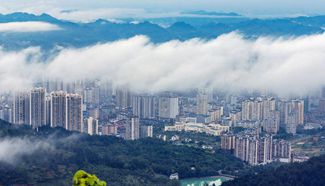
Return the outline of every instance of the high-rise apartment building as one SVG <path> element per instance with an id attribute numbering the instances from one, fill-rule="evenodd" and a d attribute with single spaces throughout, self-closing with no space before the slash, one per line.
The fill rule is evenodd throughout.
<path id="1" fill-rule="evenodd" d="M 131 98 L 132 102 L 131 106 L 133 115 L 137 116 L 141 118 L 150 119 L 152 119 L 156 117 L 156 112 L 157 108 L 156 104 L 156 100 L 154 96 L 144 95 L 133 95 Z"/>
<path id="2" fill-rule="evenodd" d="M 82 99 L 81 95 L 77 94 L 67 94 L 66 97 L 66 121 L 65 126 L 67 130 L 76 131 L 82 132 L 83 126 L 83 122 L 82 103 Z"/>
<path id="3" fill-rule="evenodd" d="M 24 92 L 19 92 L 14 95 L 13 102 L 13 123 L 16 124 L 30 124 L 30 97 L 28 93 Z"/>
<path id="4" fill-rule="evenodd" d="M 268 133 L 270 133 L 274 134 L 278 133 L 280 126 L 280 112 L 276 111 L 270 111 L 272 112 L 268 113 L 267 117 L 265 117 L 262 121 L 263 130 Z"/>
<path id="5" fill-rule="evenodd" d="M 249 153 L 249 137 L 245 136 L 236 136 L 235 142 L 234 155 L 238 158 L 244 161 L 248 161 Z"/>
<path id="6" fill-rule="evenodd" d="M 283 158 L 290 159 L 291 157 L 291 143 L 287 141 L 283 140 L 274 140 L 273 143 L 272 151 L 273 155 L 274 158 L 278 159 Z"/>
<path id="7" fill-rule="evenodd" d="M 158 102 L 156 98 L 157 97 L 151 96 L 142 96 L 142 113 L 141 117 L 147 119 L 151 119 L 156 118 L 158 107 Z"/>
<path id="8" fill-rule="evenodd" d="M 248 158 L 245 161 L 249 163 L 251 165 L 258 165 L 258 164 L 260 160 L 260 141 L 258 139 L 254 138 L 250 138 L 249 140 L 248 138 L 248 145 L 247 143 L 248 148 L 246 157 Z"/>
<path id="9" fill-rule="evenodd" d="M 140 135 L 139 137 L 140 127 L 140 122 L 138 117 L 132 117 L 128 119 L 125 124 L 125 139 L 128 140 L 134 140 L 139 139 Z"/>
<path id="10" fill-rule="evenodd" d="M 300 125 L 304 124 L 304 101 L 302 100 L 293 100 L 285 103 L 284 108 L 284 120 L 285 128 L 287 133 L 295 134 L 297 126 Z"/>
<path id="11" fill-rule="evenodd" d="M 272 146 L 273 140 L 272 136 L 265 136 L 258 139 L 258 154 L 257 163 L 259 164 L 263 164 L 272 162 L 273 158 L 272 150 Z"/>
<path id="12" fill-rule="evenodd" d="M 45 99 L 45 124 L 49 126 L 51 125 L 51 96 L 46 96 Z"/>
<path id="13" fill-rule="evenodd" d="M 247 162 L 252 165 L 256 165 L 269 163 L 273 161 L 273 141 L 272 136 L 266 135 L 268 136 L 260 137 L 253 135 L 237 135 L 234 137 L 226 135 L 225 135 L 220 139 L 222 139 L 221 148 L 224 149 L 230 150 L 234 149 L 234 155 L 238 158 L 242 160 Z"/>
<path id="14" fill-rule="evenodd" d="M 197 114 L 206 115 L 208 114 L 208 95 L 204 92 L 202 91 L 198 93 L 196 98 L 197 102 Z"/>
<path id="15" fill-rule="evenodd" d="M 223 115 L 223 107 L 220 107 L 216 108 L 209 110 L 208 114 L 210 117 L 210 121 L 216 121 L 220 120 Z"/>
<path id="16" fill-rule="evenodd" d="M 90 117 L 86 119 L 85 118 L 84 123 L 83 132 L 86 133 L 88 133 L 90 135 L 97 135 L 99 133 L 98 128 L 99 128 L 98 121 L 98 120 L 91 117 Z"/>
<path id="17" fill-rule="evenodd" d="M 246 100 L 242 102 L 242 120 L 245 121 L 260 121 L 267 118 L 272 114 L 270 113 L 276 110 L 276 103 L 274 98 L 268 98 L 262 99 L 260 98 L 256 100 L 249 99 L 251 100 Z"/>
<path id="18" fill-rule="evenodd" d="M 179 110 L 178 99 L 177 97 L 160 97 L 159 100 L 159 118 L 171 119 L 175 119 L 178 114 L 179 114 Z"/>
<path id="19" fill-rule="evenodd" d="M 34 128 L 39 127 L 46 124 L 46 114 L 45 89 L 43 88 L 35 88 L 31 90 L 30 95 L 30 125 Z"/>
<path id="20" fill-rule="evenodd" d="M 51 118 L 51 122 L 50 123 L 51 127 L 59 127 L 66 128 L 66 92 L 62 91 L 51 92 L 51 100 L 50 104 L 51 110 L 50 109 L 51 115 L 50 113 Z"/>
<path id="21" fill-rule="evenodd" d="M 131 106 L 131 94 L 129 90 L 127 89 L 129 88 L 123 87 L 118 87 L 116 90 L 115 99 L 116 97 L 116 105 L 119 109 L 123 109 L 128 107 Z"/>
<path id="22" fill-rule="evenodd" d="M 272 115 L 276 109 L 276 102 L 274 98 L 266 98 L 268 99 L 263 99 L 262 104 L 262 108 L 263 106 L 262 111 L 263 109 L 262 114 L 262 119 L 265 119 L 270 117 L 270 115 Z"/>
<path id="23" fill-rule="evenodd" d="M 221 138 L 221 149 L 230 150 L 234 150 L 235 148 L 235 137 L 237 136 L 230 134 L 225 134 L 220 136 Z"/>
<path id="24" fill-rule="evenodd" d="M 131 97 L 132 103 L 131 101 L 132 111 L 133 115 L 134 115 L 141 118 L 142 116 L 142 108 L 143 110 L 142 101 L 142 97 L 138 95 L 134 95 Z"/>
<path id="25" fill-rule="evenodd" d="M 100 89 L 97 85 L 93 85 L 95 86 L 87 88 L 84 91 L 84 103 L 88 105 L 98 106 L 100 101 Z"/>
<path id="26" fill-rule="evenodd" d="M 263 111 L 262 108 L 262 103 L 261 101 L 253 100 L 247 100 L 242 102 L 242 120 L 245 121 L 257 121 L 262 119 L 262 115 Z"/>

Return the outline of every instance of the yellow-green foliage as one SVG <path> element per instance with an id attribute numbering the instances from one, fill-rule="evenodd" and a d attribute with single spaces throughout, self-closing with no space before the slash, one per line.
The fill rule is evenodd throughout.
<path id="1" fill-rule="evenodd" d="M 96 175 L 93 175 L 89 174 L 82 170 L 80 170 L 76 172 L 73 178 L 73 186 L 106 186 L 106 182 L 99 179 L 98 179 Z"/>

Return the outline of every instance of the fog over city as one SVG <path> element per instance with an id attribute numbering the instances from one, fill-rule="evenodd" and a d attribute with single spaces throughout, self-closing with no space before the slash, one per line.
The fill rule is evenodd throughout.
<path id="1" fill-rule="evenodd" d="M 285 96 L 295 94 L 302 95 L 318 91 L 325 83 L 325 62 L 325 34 L 293 38 L 278 38 L 262 37 L 255 39 L 247 39 L 239 33 L 230 33 L 208 41 L 197 39 L 193 39 L 185 41 L 173 41 L 157 44 L 152 43 L 146 36 L 138 36 L 128 39 L 107 43 L 100 43 L 96 45 L 83 48 L 67 48 L 57 47 L 60 52 L 52 54 L 44 60 L 42 50 L 37 46 L 18 51 L 10 51 L 0 48 L 0 90 L 5 91 L 31 87 L 33 83 L 45 79 L 71 81 L 83 79 L 111 80 L 114 85 L 128 85 L 133 91 L 148 92 L 171 91 L 184 91 L 196 88 L 208 87 L 228 91 L 268 91 Z"/>

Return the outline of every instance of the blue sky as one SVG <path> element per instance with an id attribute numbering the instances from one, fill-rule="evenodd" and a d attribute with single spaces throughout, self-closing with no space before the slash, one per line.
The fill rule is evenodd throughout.
<path id="1" fill-rule="evenodd" d="M 0 0 L 0 13 L 23 12 L 35 13 L 36 14 L 46 13 L 59 18 L 77 21 L 88 21 L 100 18 L 111 19 L 115 19 L 129 17 L 137 18 L 138 17 L 155 17 L 178 16 L 181 11 L 196 10 L 204 10 L 222 12 L 236 12 L 247 16 L 256 17 L 267 17 L 269 16 L 276 17 L 304 15 L 325 15 L 325 0 L 27 0 Z"/>

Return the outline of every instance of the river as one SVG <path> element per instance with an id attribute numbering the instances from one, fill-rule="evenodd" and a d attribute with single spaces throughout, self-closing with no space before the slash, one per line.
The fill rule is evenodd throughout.
<path id="1" fill-rule="evenodd" d="M 221 186 L 222 183 L 230 179 L 225 177 L 215 176 L 217 177 L 212 177 L 196 178 L 184 179 L 180 180 L 181 186 Z"/>

